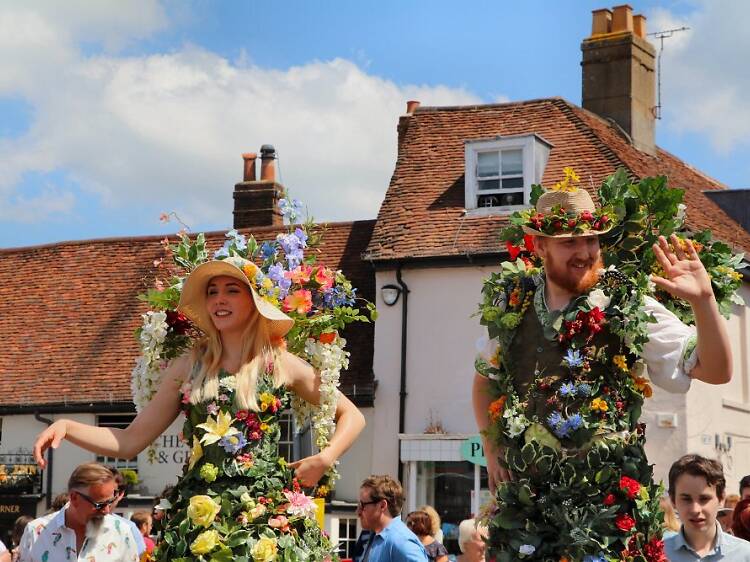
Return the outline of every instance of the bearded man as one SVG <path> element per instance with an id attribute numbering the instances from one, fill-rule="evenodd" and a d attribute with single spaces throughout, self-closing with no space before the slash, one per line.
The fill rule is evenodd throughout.
<path id="1" fill-rule="evenodd" d="M 661 237 L 652 249 L 666 276 L 650 279 L 659 288 L 691 304 L 696 326 L 687 326 L 648 294 L 647 288 L 613 269 L 603 270 L 599 236 L 613 228 L 612 219 L 596 207 L 587 191 L 575 187 L 542 193 L 524 228 L 544 266 L 540 270 L 516 261 L 485 282 L 482 321 L 489 332 L 476 363 L 473 398 L 476 421 L 483 436 L 490 488 L 497 489 L 497 510 L 489 517 L 490 535 L 488 543 L 497 560 L 582 560 L 635 559 L 659 562 L 664 560 L 659 503 L 660 494 L 643 450 L 645 426 L 638 423 L 643 399 L 652 393 L 643 368 L 647 365 L 650 381 L 670 392 L 685 393 L 694 379 L 717 385 L 731 379 L 732 359 L 726 326 L 715 300 L 710 279 L 692 244 L 672 236 L 670 242 Z"/>

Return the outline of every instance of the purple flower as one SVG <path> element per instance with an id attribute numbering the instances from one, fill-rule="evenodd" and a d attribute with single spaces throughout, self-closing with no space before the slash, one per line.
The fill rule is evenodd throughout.
<path id="1" fill-rule="evenodd" d="M 219 443 L 224 449 L 228 453 L 233 455 L 238 453 L 241 449 L 247 445 L 247 441 L 244 435 L 240 433 L 235 434 L 222 437 Z"/>
<path id="2" fill-rule="evenodd" d="M 580 414 L 576 413 L 569 417 L 563 424 L 565 428 L 568 433 L 575 431 L 580 428 L 583 424 L 583 419 Z"/>
<path id="3" fill-rule="evenodd" d="M 280 282 L 285 279 L 285 274 L 286 272 L 283 266 L 279 264 L 275 264 L 270 266 L 267 276 L 276 284 L 279 285 Z"/>
<path id="4" fill-rule="evenodd" d="M 570 368 L 574 368 L 582 366 L 584 360 L 579 350 L 568 349 L 564 361 Z"/>
<path id="5" fill-rule="evenodd" d="M 302 211 L 302 203 L 296 199 L 281 198 L 278 203 L 280 211 L 283 217 L 287 218 L 292 224 L 295 223 Z"/>
<path id="6" fill-rule="evenodd" d="M 550 414 L 547 419 L 548 424 L 554 429 L 556 429 L 562 424 L 563 420 L 562 416 L 559 412 L 555 411 Z"/>
<path id="7" fill-rule="evenodd" d="M 296 228 L 294 234 L 299 241 L 302 248 L 306 248 L 307 246 L 306 241 L 307 243 L 308 237 L 308 236 L 304 230 L 300 228 Z"/>

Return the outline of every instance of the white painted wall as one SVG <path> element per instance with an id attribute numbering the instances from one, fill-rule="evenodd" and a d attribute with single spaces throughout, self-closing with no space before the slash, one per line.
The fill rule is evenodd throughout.
<path id="1" fill-rule="evenodd" d="M 477 318 L 471 318 L 477 307 L 483 281 L 495 268 L 468 267 L 404 269 L 401 277 L 409 287 L 406 414 L 404 433 L 423 433 L 430 421 L 440 421 L 448 433 L 476 433 L 470 397 L 476 339 L 483 333 Z M 734 378 L 730 384 L 718 387 L 695 381 L 687 395 L 672 395 L 656 387 L 653 398 L 646 400 L 642 418 L 647 424 L 647 451 L 650 461 L 655 464 L 655 479 L 666 481 L 671 463 L 686 452 L 695 452 L 712 457 L 720 457 L 724 462 L 730 489 L 734 489 L 740 477 L 750 473 L 750 371 L 749 354 L 750 316 L 746 307 L 738 307 L 729 324 L 735 363 Z M 379 385 L 376 390 L 372 446 L 372 472 L 398 474 L 398 426 L 402 296 L 396 305 L 390 307 L 381 301 L 380 289 L 384 284 L 396 283 L 395 270 L 376 272 L 377 302 L 379 317 L 375 327 L 374 373 Z M 724 454 L 714 448 L 714 436 L 733 435 L 733 450 Z M 677 413 L 678 424 L 674 429 L 657 427 L 658 413 Z M 746 285 L 742 290 L 743 297 L 750 303 L 750 291 Z M 704 436 L 710 436 L 709 443 L 703 444 Z"/>
<path id="2" fill-rule="evenodd" d="M 335 496 L 336 500 L 345 501 L 354 503 L 358 501 L 359 488 L 362 481 L 372 474 L 371 469 L 373 465 L 373 455 L 372 446 L 374 431 L 374 408 L 362 408 L 361 412 L 365 415 L 366 424 L 365 428 L 353 445 L 340 459 L 339 471 L 341 478 L 336 485 Z"/>

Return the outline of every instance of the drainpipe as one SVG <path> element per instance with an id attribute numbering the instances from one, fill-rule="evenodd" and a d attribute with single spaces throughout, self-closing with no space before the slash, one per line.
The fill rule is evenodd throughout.
<path id="1" fill-rule="evenodd" d="M 402 271 L 402 264 L 399 263 L 396 273 L 396 280 L 402 291 L 403 300 L 402 305 L 401 344 L 400 386 L 399 401 L 399 434 L 403 434 L 405 430 L 405 407 L 407 394 L 406 389 L 406 362 L 407 344 L 408 302 L 409 288 L 404 282 L 401 275 Z M 398 478 L 401 483 L 403 479 L 403 467 L 401 457 L 401 452 L 400 441 L 398 441 Z"/>
<path id="2" fill-rule="evenodd" d="M 48 450 L 48 461 L 46 471 L 47 471 L 46 486 L 46 505 L 48 511 L 50 509 L 52 501 L 52 482 L 53 466 L 54 450 L 51 446 Z M 53 420 L 41 416 L 41 415 L 38 411 L 34 413 L 34 418 L 38 421 L 47 424 L 49 427 L 53 422 Z"/>

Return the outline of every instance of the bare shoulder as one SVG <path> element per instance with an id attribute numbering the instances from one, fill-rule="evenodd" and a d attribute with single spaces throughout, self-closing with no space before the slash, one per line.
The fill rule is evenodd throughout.
<path id="1" fill-rule="evenodd" d="M 179 387 L 189 378 L 192 367 L 192 362 L 189 350 L 179 356 L 171 360 L 164 371 L 162 378 L 162 384 L 170 384 Z"/>
<path id="2" fill-rule="evenodd" d="M 289 385 L 293 387 L 296 383 L 315 376 L 314 369 L 308 362 L 293 354 L 285 350 L 280 353 L 280 359 L 283 367 L 287 374 L 289 381 Z"/>

